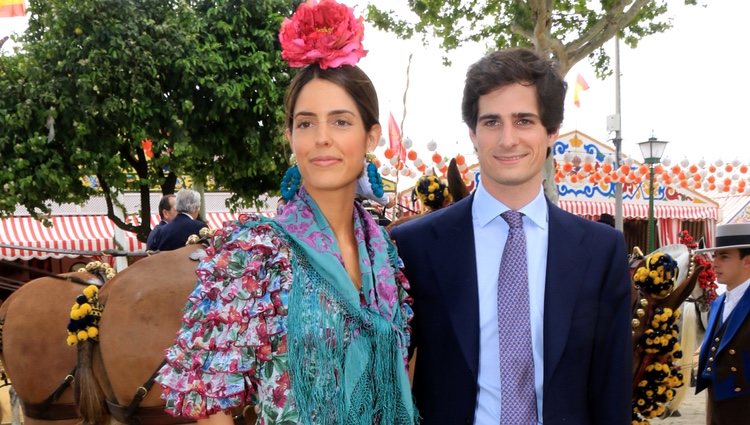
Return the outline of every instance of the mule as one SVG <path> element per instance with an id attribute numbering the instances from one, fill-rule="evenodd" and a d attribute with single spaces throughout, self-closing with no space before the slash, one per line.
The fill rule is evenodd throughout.
<path id="1" fill-rule="evenodd" d="M 76 364 L 76 350 L 68 346 L 65 340 L 66 328 L 72 303 L 84 288 L 82 284 L 50 277 L 43 277 L 28 282 L 13 293 L 0 307 L 0 318 L 3 322 L 0 350 L 0 358 L 24 408 L 24 423 L 28 425 L 55 424 L 65 425 L 77 423 L 80 419 L 71 385 Z M 93 284 L 102 284 L 97 277 L 88 273 L 68 273 L 62 277 L 74 277 Z"/>
<path id="2" fill-rule="evenodd" d="M 99 295 L 99 301 L 104 307 L 100 321 L 98 342 L 90 340 L 79 342 L 76 348 L 65 343 L 65 329 L 69 319 L 70 308 L 84 286 L 52 278 L 43 278 L 27 283 L 0 308 L 0 317 L 6 318 L 2 335 L 6 368 L 22 400 L 38 404 L 55 391 L 56 385 L 70 374 L 75 375 L 75 392 L 66 386 L 52 406 L 74 404 L 78 398 L 78 410 L 72 410 L 76 416 L 62 420 L 27 418 L 31 425 L 54 424 L 67 425 L 81 421 L 86 424 L 102 425 L 107 423 L 144 425 L 190 423 L 186 418 L 173 418 L 164 412 L 164 402 L 160 399 L 161 387 L 153 384 L 153 376 L 162 364 L 166 348 L 172 344 L 180 325 L 183 307 L 196 282 L 195 270 L 197 262 L 189 257 L 200 249 L 201 245 L 191 245 L 178 250 L 163 252 L 138 261 L 102 286 Z M 245 423 L 255 423 L 254 411 L 247 407 L 244 418 Z M 79 274 L 83 278 L 94 278 L 88 274 Z"/>

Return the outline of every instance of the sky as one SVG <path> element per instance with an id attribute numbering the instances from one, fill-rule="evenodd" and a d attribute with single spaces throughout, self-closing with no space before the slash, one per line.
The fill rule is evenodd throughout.
<path id="1" fill-rule="evenodd" d="M 736 0 L 712 0 L 705 6 L 684 6 L 682 0 L 669 1 L 673 28 L 665 33 L 646 37 L 635 50 L 620 43 L 622 148 L 624 154 L 642 160 L 637 144 L 653 136 L 669 142 L 664 157 L 679 161 L 687 157 L 692 163 L 701 159 L 750 162 L 750 149 L 741 126 L 748 118 L 748 108 L 740 106 L 750 98 L 750 90 L 740 54 L 750 3 Z M 381 108 L 381 119 L 386 135 L 389 113 L 393 114 L 398 124 L 403 122 L 404 137 L 410 139 L 420 158 L 431 164 L 431 153 L 427 148 L 429 141 L 436 142 L 438 152 L 447 157 L 460 153 L 466 156 L 468 164 L 475 162 L 467 128 L 461 120 L 460 105 L 466 69 L 486 52 L 482 45 L 467 45 L 449 54 L 454 65 L 447 67 L 442 64 L 442 53 L 437 42 L 424 46 L 419 39 L 405 41 L 366 25 L 364 44 L 369 53 L 359 64 L 372 79 L 378 92 Z M 614 135 L 607 132 L 606 117 L 615 113 L 615 77 L 598 80 L 589 64 L 580 61 L 565 77 L 569 84 L 565 118 L 561 133 L 578 130 L 602 142 L 610 140 Z M 572 95 L 574 82 L 579 72 L 591 87 L 582 93 L 580 107 L 573 106 Z M 1 18 L 0 37 L 12 31 L 23 31 L 25 18 Z M 367 0 L 340 0 L 362 13 Z M 407 82 L 406 71 L 410 54 L 412 58 L 405 108 L 403 99 Z M 614 56 L 614 40 L 604 46 Z M 729 78 L 739 81 L 733 85 Z"/>

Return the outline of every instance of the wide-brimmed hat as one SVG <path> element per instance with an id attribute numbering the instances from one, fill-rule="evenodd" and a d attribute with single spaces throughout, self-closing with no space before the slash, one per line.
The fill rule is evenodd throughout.
<path id="1" fill-rule="evenodd" d="M 716 242 L 714 247 L 696 250 L 695 253 L 728 249 L 750 248 L 750 223 L 735 223 L 731 224 L 718 225 L 716 228 Z"/>

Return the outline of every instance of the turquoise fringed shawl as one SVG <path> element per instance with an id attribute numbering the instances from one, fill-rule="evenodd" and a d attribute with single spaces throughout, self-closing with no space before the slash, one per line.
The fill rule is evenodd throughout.
<path id="1" fill-rule="evenodd" d="M 412 401 L 409 383 L 404 364 L 404 356 L 408 339 L 405 335 L 406 319 L 400 305 L 399 290 L 394 275 L 398 260 L 393 246 L 385 233 L 361 206 L 356 205 L 353 220 L 358 245 L 364 303 L 345 270 L 333 232 L 312 198 L 302 189 L 281 210 L 275 221 L 290 241 L 293 251 L 294 280 L 289 302 L 288 332 L 289 366 L 293 396 L 303 424 L 399 425 L 416 423 L 417 417 Z"/>

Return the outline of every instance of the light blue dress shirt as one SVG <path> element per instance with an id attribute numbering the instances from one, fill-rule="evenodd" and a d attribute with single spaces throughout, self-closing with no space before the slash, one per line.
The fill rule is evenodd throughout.
<path id="1" fill-rule="evenodd" d="M 480 346 L 477 405 L 475 413 L 475 425 L 495 425 L 499 423 L 501 412 L 500 403 L 501 393 L 497 307 L 497 284 L 502 254 L 509 231 L 508 223 L 499 215 L 509 208 L 489 194 L 480 181 L 472 204 L 472 214 L 476 260 L 479 304 Z M 535 378 L 535 387 L 537 399 L 538 423 L 542 425 L 543 387 L 543 328 L 546 270 L 549 231 L 548 208 L 541 186 L 538 195 L 528 204 L 519 210 L 524 214 L 523 223 L 527 248 L 527 262 L 529 285 L 530 318 Z"/>

